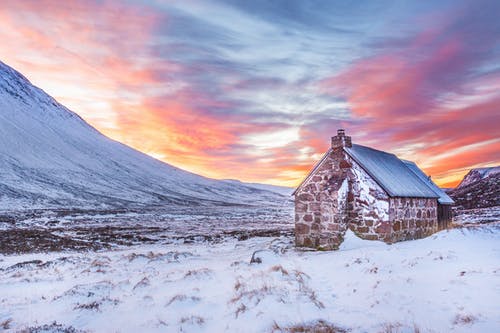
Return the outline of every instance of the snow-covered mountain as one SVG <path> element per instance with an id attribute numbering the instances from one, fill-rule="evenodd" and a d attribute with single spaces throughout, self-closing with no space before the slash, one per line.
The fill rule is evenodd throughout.
<path id="1" fill-rule="evenodd" d="M 0 210 L 41 207 L 110 207 L 186 205 L 226 204 L 276 204 L 290 199 L 269 187 L 263 188 L 250 184 L 210 179 L 177 168 L 157 160 L 103 135 L 76 114 L 60 104 L 42 90 L 34 86 L 20 73 L 0 61 Z"/>
<path id="2" fill-rule="evenodd" d="M 471 169 L 464 177 L 460 183 L 457 187 L 458 188 L 462 188 L 481 180 L 492 175 L 500 173 L 500 166 L 495 166 L 497 167 L 493 167 L 479 168 Z"/>
<path id="3" fill-rule="evenodd" d="M 458 208 L 468 209 L 483 208 L 498 206 L 500 206 L 500 166 L 494 167 L 473 169 L 469 171 L 457 187 L 448 191 L 449 195 L 453 198 Z"/>

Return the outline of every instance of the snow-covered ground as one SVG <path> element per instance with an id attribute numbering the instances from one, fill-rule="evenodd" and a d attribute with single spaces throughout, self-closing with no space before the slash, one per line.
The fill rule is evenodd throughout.
<path id="1" fill-rule="evenodd" d="M 94 250 L 111 249 L 123 246 L 154 244 L 190 243 L 203 241 L 222 242 L 229 238 L 244 239 L 259 236 L 280 236 L 293 234 L 293 207 L 290 201 L 281 206 L 267 206 L 263 207 L 245 206 L 168 207 L 161 210 L 61 210 L 0 211 L 0 253 L 6 254 L 74 250 Z"/>
<path id="2" fill-rule="evenodd" d="M 313 325 L 321 319 L 323 327 L 330 325 L 353 332 L 415 332 L 417 327 L 421 332 L 500 332 L 500 231 L 497 226 L 482 226 L 444 231 L 425 239 L 388 245 L 377 242 L 359 240 L 350 232 L 338 252 L 301 252 L 293 248 L 291 237 L 270 238 L 266 237 L 243 240 L 229 239 L 219 243 L 199 242 L 188 244 L 147 244 L 98 252 L 61 252 L 0 256 L 0 330 L 15 331 L 27 328 L 45 327 L 53 331 L 87 330 L 97 332 L 254 332 L 291 331 L 294 326 Z"/>
<path id="3" fill-rule="evenodd" d="M 454 224 L 467 226 L 470 225 L 486 224 L 495 223 L 500 223 L 500 206 L 495 206 L 497 207 L 492 207 L 472 209 L 466 209 L 458 210 L 454 211 L 454 216 L 453 220 Z"/>

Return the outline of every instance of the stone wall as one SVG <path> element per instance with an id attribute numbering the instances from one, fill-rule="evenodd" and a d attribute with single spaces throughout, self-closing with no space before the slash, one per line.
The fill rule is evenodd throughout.
<path id="1" fill-rule="evenodd" d="M 347 207 L 346 202 L 348 187 L 347 179 L 351 164 L 346 162 L 346 154 L 341 147 L 337 149 L 332 149 L 313 175 L 299 188 L 295 195 L 295 233 L 296 245 L 300 247 L 309 247 L 328 250 L 337 248 L 342 241 L 346 230 L 346 213 Z"/>
<path id="2" fill-rule="evenodd" d="M 392 235 L 390 241 L 393 242 L 415 239 L 426 237 L 438 231 L 437 214 L 437 199 L 427 198 L 390 198 L 390 209 L 389 213 L 392 224 Z"/>

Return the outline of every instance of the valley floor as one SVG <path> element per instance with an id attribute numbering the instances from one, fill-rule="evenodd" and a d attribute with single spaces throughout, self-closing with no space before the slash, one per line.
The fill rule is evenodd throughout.
<path id="1" fill-rule="evenodd" d="M 304 252 L 293 249 L 291 236 L 271 237 L 258 237 L 242 240 L 229 238 L 219 242 L 203 241 L 190 243 L 146 244 L 89 252 L 61 252 L 0 255 L 0 331 L 73 332 L 77 331 L 109 332 L 299 332 L 305 327 L 321 327 L 327 332 L 500 332 L 500 230 L 497 224 L 459 228 L 441 232 L 425 239 L 388 245 L 378 242 L 364 241 L 349 233 L 340 250 L 333 252 Z"/>

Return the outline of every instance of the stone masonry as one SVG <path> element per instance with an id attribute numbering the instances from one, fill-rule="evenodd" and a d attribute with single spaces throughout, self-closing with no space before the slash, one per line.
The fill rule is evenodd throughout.
<path id="1" fill-rule="evenodd" d="M 437 200 L 429 198 L 391 198 L 370 176 L 358 163 L 352 159 L 343 148 L 351 146 L 351 139 L 340 130 L 338 135 L 332 138 L 332 146 L 317 166 L 295 192 L 295 238 L 297 247 L 306 247 L 327 250 L 337 249 L 342 242 L 345 233 L 348 227 L 361 238 L 372 240 L 381 240 L 389 243 L 406 240 L 425 237 L 437 231 Z"/>
<path id="2" fill-rule="evenodd" d="M 328 249 L 335 249 L 342 242 L 344 234 L 346 230 L 346 218 L 347 206 L 346 202 L 348 191 L 348 173 L 350 169 L 350 165 L 341 157 L 345 153 L 342 153 L 341 149 L 335 152 L 329 152 L 327 157 L 306 183 L 301 188 L 295 195 L 295 229 L 296 243 L 298 246 Z"/>
<path id="3" fill-rule="evenodd" d="M 422 238 L 426 237 L 438 231 L 437 216 L 437 199 L 421 198 L 390 198 L 390 211 L 389 213 L 392 226 L 392 233 L 390 241 L 393 242 L 408 240 Z"/>

